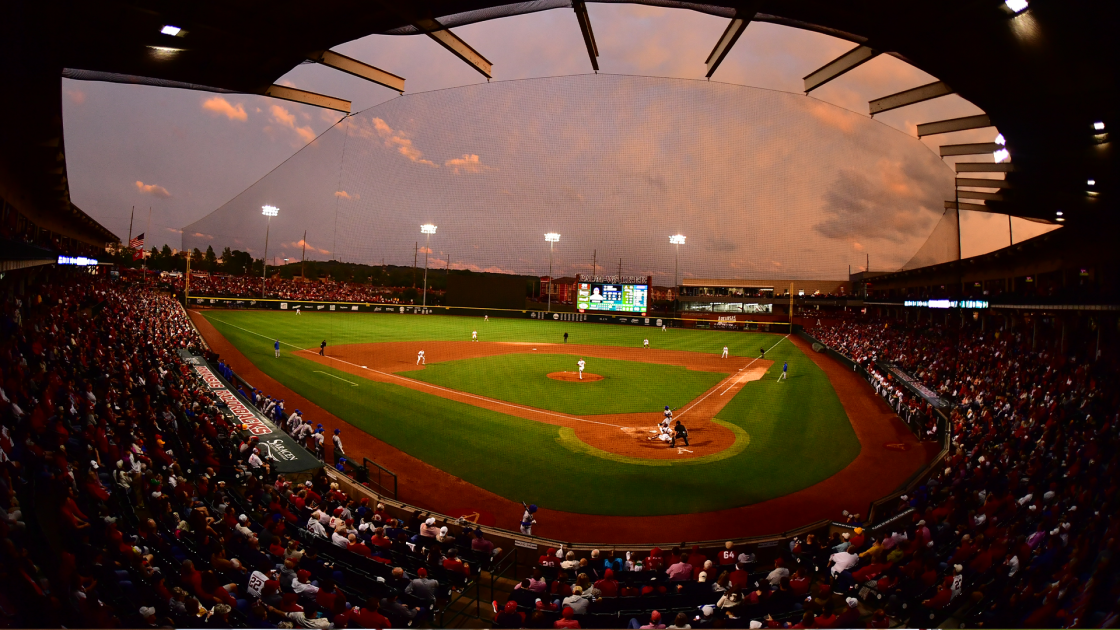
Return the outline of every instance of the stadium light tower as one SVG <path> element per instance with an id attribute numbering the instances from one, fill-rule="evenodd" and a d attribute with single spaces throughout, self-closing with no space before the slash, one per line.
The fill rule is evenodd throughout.
<path id="1" fill-rule="evenodd" d="M 426 307 L 426 294 L 428 270 L 428 260 L 430 248 L 430 236 L 436 232 L 438 226 L 431 224 L 425 224 L 421 226 L 421 232 L 426 235 L 425 269 L 423 293 L 423 306 Z"/>
<path id="2" fill-rule="evenodd" d="M 551 312 L 551 288 L 553 283 L 552 274 L 552 255 L 554 243 L 559 241 L 561 235 L 558 233 L 546 233 L 545 238 L 546 242 L 549 242 L 550 251 L 549 262 L 549 272 L 548 295 L 548 304 L 547 311 Z"/>
<path id="3" fill-rule="evenodd" d="M 675 290 L 679 292 L 679 246 L 685 244 L 686 238 L 684 235 L 678 234 L 669 237 L 669 243 L 676 245 L 676 258 L 675 281 Z"/>
<path id="4" fill-rule="evenodd" d="M 262 214 L 267 217 L 266 230 L 266 238 L 264 254 L 262 261 L 262 287 L 261 296 L 263 300 L 265 296 L 265 285 L 267 278 L 267 253 L 271 218 L 278 215 L 278 208 L 270 205 L 262 206 Z"/>

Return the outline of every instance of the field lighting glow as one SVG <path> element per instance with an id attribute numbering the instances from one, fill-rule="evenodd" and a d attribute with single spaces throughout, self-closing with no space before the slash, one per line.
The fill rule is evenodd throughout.
<path id="1" fill-rule="evenodd" d="M 1010 152 L 1006 149 L 1001 149 L 993 153 L 994 160 L 998 163 L 1006 160 L 1010 158 Z"/>
<path id="2" fill-rule="evenodd" d="M 1103 131 L 1106 125 L 1102 122 L 1094 122 L 1093 125 L 1094 130 L 1099 131 Z"/>
<path id="3" fill-rule="evenodd" d="M 1002 145 L 1006 145 L 1006 141 L 1002 133 L 1001 133 L 996 136 L 996 137 L 994 141 L 996 144 Z"/>
<path id="4" fill-rule="evenodd" d="M 1005 4 L 1012 12 L 1016 14 L 1020 13 L 1028 8 L 1028 0 L 1006 0 Z"/>
<path id="5" fill-rule="evenodd" d="M 161 32 L 163 34 L 173 36 L 178 36 L 182 29 L 178 27 L 171 25 L 166 25 L 162 27 Z"/>
<path id="6" fill-rule="evenodd" d="M 262 214 L 269 217 L 278 216 L 278 208 L 270 205 L 262 206 Z"/>
<path id="7" fill-rule="evenodd" d="M 421 232 L 424 234 L 435 234 L 438 226 L 431 224 L 425 224 L 421 226 Z"/>
<path id="8" fill-rule="evenodd" d="M 546 233 L 545 238 L 546 242 L 554 243 L 559 241 L 561 235 L 558 233 Z"/>
<path id="9" fill-rule="evenodd" d="M 686 238 L 684 235 L 677 234 L 669 237 L 669 241 L 671 244 L 680 245 L 685 244 Z"/>

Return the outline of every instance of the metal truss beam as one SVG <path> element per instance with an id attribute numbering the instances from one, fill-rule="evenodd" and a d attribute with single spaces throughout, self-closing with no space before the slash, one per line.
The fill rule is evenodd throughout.
<path id="1" fill-rule="evenodd" d="M 917 134 L 919 138 L 926 136 L 965 130 L 975 129 L 988 127 L 992 125 L 987 114 L 976 115 L 921 124 L 917 125 Z"/>
<path id="2" fill-rule="evenodd" d="M 880 53 L 866 46 L 860 46 L 852 49 L 804 77 L 804 91 L 807 93 L 857 67 L 879 55 Z"/>
<path id="3" fill-rule="evenodd" d="M 357 60 L 329 50 L 313 52 L 308 58 L 318 63 L 367 80 L 402 93 L 405 89 L 405 79 L 398 76 Z"/>
<path id="4" fill-rule="evenodd" d="M 573 9 L 577 17 L 593 69 L 598 73 L 599 67 L 597 59 L 599 55 L 594 35 L 585 3 L 581 0 L 573 0 Z"/>
<path id="5" fill-rule="evenodd" d="M 942 81 L 931 83 L 870 101 L 869 108 L 871 115 L 926 101 L 953 93 L 952 88 Z"/>
<path id="6" fill-rule="evenodd" d="M 312 105 L 349 114 L 351 110 L 351 102 L 346 100 L 321 94 L 278 85 L 273 85 L 265 90 L 264 95 L 284 100 Z"/>

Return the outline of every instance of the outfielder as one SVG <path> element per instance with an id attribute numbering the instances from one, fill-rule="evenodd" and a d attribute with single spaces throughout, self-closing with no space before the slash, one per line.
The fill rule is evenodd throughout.
<path id="1" fill-rule="evenodd" d="M 722 353 L 721 358 L 725 359 L 728 358 L 729 354 L 729 349 L 726 345 L 725 347 L 724 345 Z"/>
<path id="2" fill-rule="evenodd" d="M 523 535 L 532 535 L 531 530 L 536 521 L 533 515 L 538 509 L 536 505 L 529 505 L 522 502 L 525 509 L 520 525 L 520 530 Z"/>
<path id="3" fill-rule="evenodd" d="M 280 343 L 278 339 L 274 342 L 275 357 L 278 358 L 280 357 Z"/>
<path id="4" fill-rule="evenodd" d="M 477 342 L 477 331 L 472 331 L 472 341 Z"/>
<path id="5" fill-rule="evenodd" d="M 784 380 L 788 380 L 788 362 L 783 362 L 783 368 L 782 372 L 778 378 L 779 381 Z"/>
<path id="6" fill-rule="evenodd" d="M 577 363 L 578 368 L 579 372 L 579 379 L 582 380 L 582 374 L 584 370 L 586 365 L 585 361 L 581 358 Z"/>
<path id="7" fill-rule="evenodd" d="M 422 349 L 418 352 L 417 363 L 418 365 L 425 364 L 426 366 L 425 357 L 425 353 Z"/>
<path id="8" fill-rule="evenodd" d="M 643 347 L 647 349 L 650 347 L 648 338 L 646 339 L 644 339 L 643 346 Z"/>
<path id="9" fill-rule="evenodd" d="M 484 315 L 484 322 L 488 322 L 488 314 L 486 315 Z"/>

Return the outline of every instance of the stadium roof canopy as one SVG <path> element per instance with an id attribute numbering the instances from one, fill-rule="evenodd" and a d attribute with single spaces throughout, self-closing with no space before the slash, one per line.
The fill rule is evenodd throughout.
<path id="1" fill-rule="evenodd" d="M 112 235 L 69 202 L 62 128 L 61 77 L 267 95 L 349 111 L 346 95 L 319 95 L 274 84 L 297 64 L 313 61 L 404 91 L 404 79 L 374 67 L 378 60 L 355 60 L 330 52 L 331 47 L 371 34 L 429 35 L 447 49 L 483 74 L 501 79 L 501 71 L 448 29 L 464 24 L 548 9 L 574 9 L 572 19 L 583 32 L 591 65 L 597 65 L 593 27 L 582 0 L 539 0 L 509 4 L 482 0 L 386 2 L 366 0 L 245 2 L 136 0 L 124 2 L 7 2 L 0 11 L 0 34 L 3 126 L 0 132 L 0 187 L 36 211 L 45 222 L 64 223 L 93 242 Z M 948 0 L 934 3 L 887 0 L 678 1 L 644 0 L 643 4 L 690 9 L 728 18 L 728 27 L 707 60 L 710 77 L 750 21 L 763 21 L 812 30 L 852 41 L 853 50 L 804 78 L 807 92 L 878 54 L 895 55 L 937 78 L 938 82 L 869 102 L 869 114 L 954 93 L 981 108 L 986 114 L 918 127 L 923 136 L 986 126 L 998 126 L 1012 157 L 1003 187 L 980 195 L 986 205 L 960 206 L 1051 222 L 1060 209 L 1068 222 L 1114 220 L 1106 210 L 1115 187 L 1115 159 L 1109 136 L 1118 124 L 1114 41 L 1120 4 L 1103 0 L 1030 0 L 1029 8 L 1017 14 L 1008 6 L 1024 0 Z M 984 145 L 943 145 L 942 155 L 992 152 L 999 147 Z M 969 172 L 960 172 L 960 187 L 969 187 Z"/>

